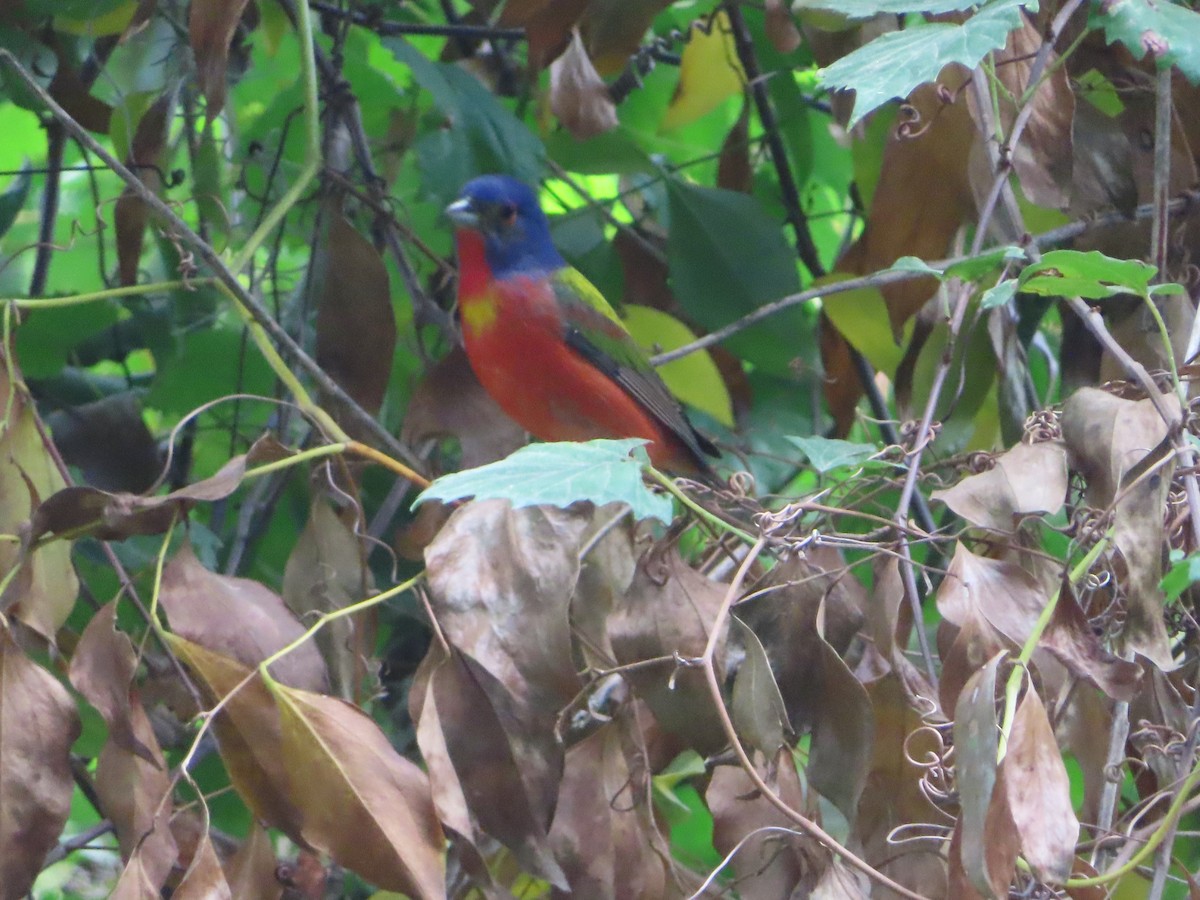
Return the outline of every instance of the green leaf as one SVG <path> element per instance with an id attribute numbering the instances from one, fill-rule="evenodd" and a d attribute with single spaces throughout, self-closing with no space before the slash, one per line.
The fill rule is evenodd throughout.
<path id="1" fill-rule="evenodd" d="M 545 156 L 545 150 L 540 140 L 473 75 L 456 65 L 433 62 L 403 38 L 385 38 L 383 44 L 403 63 L 409 66 L 416 81 L 431 94 L 434 103 L 448 121 L 449 127 L 434 129 L 419 140 L 416 147 L 420 167 L 425 177 L 423 186 L 427 194 L 440 203 L 448 202 L 454 198 L 464 182 L 477 175 L 490 172 L 506 172 L 532 184 L 537 182 Z"/>
<path id="2" fill-rule="evenodd" d="M 27 160 L 22 166 L 19 173 L 8 188 L 0 196 L 0 238 L 4 235 L 12 225 L 23 206 L 27 197 L 31 181 L 29 164 Z"/>
<path id="3" fill-rule="evenodd" d="M 821 10 L 837 13 L 854 20 L 868 19 L 880 14 L 924 13 L 933 15 L 964 10 L 976 5 L 978 0 L 905 0 L 800 0 L 792 6 L 793 12 L 798 13 L 807 10 Z"/>
<path id="4" fill-rule="evenodd" d="M 1200 580 L 1200 553 L 1194 553 L 1182 559 L 1176 561 L 1162 579 L 1160 585 L 1166 596 L 1166 602 L 1173 602 L 1189 587 Z"/>
<path id="5" fill-rule="evenodd" d="M 672 504 L 669 498 L 651 491 L 642 479 L 642 461 L 630 455 L 644 440 L 634 438 L 618 440 L 596 440 L 582 443 L 568 442 L 532 444 L 497 462 L 441 477 L 417 497 L 414 506 L 430 499 L 452 501 L 470 497 L 481 499 L 507 499 L 517 507 L 544 504 L 564 507 L 581 500 L 588 500 L 600 505 L 612 502 L 627 503 L 637 519 L 655 518 L 668 523 L 672 517 Z"/>
<path id="6" fill-rule="evenodd" d="M 1192 84 L 1200 83 L 1200 14 L 1185 7 L 1161 0 L 1118 0 L 1099 5 L 1104 11 L 1094 15 L 1093 22 L 1102 26 L 1108 43 L 1121 42 L 1138 60 L 1149 53 L 1154 56 L 1159 67 L 1175 65 Z"/>
<path id="7" fill-rule="evenodd" d="M 825 473 L 840 467 L 854 465 L 862 462 L 879 452 L 879 447 L 869 444 L 861 444 L 838 439 L 831 439 L 816 435 L 804 437 L 788 435 L 787 439 L 805 453 L 813 467 L 820 472 Z"/>
<path id="8" fill-rule="evenodd" d="M 943 270 L 932 267 L 926 262 L 917 257 L 911 256 L 903 256 L 896 259 L 894 263 L 889 267 L 889 271 L 911 272 L 931 275 L 940 279 L 943 277 Z"/>
<path id="9" fill-rule="evenodd" d="M 1015 245 L 1008 245 L 985 252 L 981 255 L 962 260 L 951 265 L 946 270 L 946 275 L 968 281 L 973 280 L 998 268 L 1007 262 L 1020 262 L 1026 259 L 1025 251 Z"/>
<path id="10" fill-rule="evenodd" d="M 980 310 L 988 310 L 1005 305 L 1014 297 L 1017 291 L 1018 283 L 1015 279 L 1006 279 L 983 293 L 980 303 Z"/>
<path id="11" fill-rule="evenodd" d="M 704 412 L 723 425 L 731 429 L 735 427 L 732 400 L 719 370 L 708 351 L 701 350 L 658 367 L 659 374 L 677 399 Z M 629 304 L 621 309 L 621 319 L 640 347 L 650 355 L 678 348 L 694 341 L 695 337 L 685 324 L 666 313 L 651 307 Z"/>
<path id="12" fill-rule="evenodd" d="M 1158 271 L 1155 266 L 1136 260 L 1113 259 L 1097 251 L 1054 250 L 1045 254 L 1039 262 L 1025 269 L 1020 276 L 1020 291 L 1047 296 L 1078 296 L 1090 299 L 1107 299 L 1115 294 L 1125 292 L 1144 295 L 1148 292 L 1150 281 Z"/>
<path id="13" fill-rule="evenodd" d="M 822 71 L 824 84 L 832 89 L 855 90 L 857 94 L 849 127 L 894 97 L 905 97 L 919 85 L 934 80 L 945 65 L 955 61 L 973 69 L 987 53 L 1004 47 L 1008 33 L 1021 25 L 1021 6 L 1035 13 L 1038 3 L 1024 3 L 1020 0 L 993 0 L 962 24 L 939 23 L 923 24 L 883 35 L 837 61 Z"/>
<path id="14" fill-rule="evenodd" d="M 781 222 L 773 219 L 753 197 L 732 191 L 694 186 L 676 177 L 666 181 L 670 226 L 667 249 L 671 286 L 685 309 L 704 327 L 715 330 L 771 301 L 799 291 L 799 280 L 794 251 L 785 240 Z M 813 338 L 814 320 L 804 309 L 792 309 L 771 318 L 770 322 L 753 327 L 725 343 L 731 350 L 751 362 L 777 374 L 788 375 L 793 358 L 819 359 Z"/>

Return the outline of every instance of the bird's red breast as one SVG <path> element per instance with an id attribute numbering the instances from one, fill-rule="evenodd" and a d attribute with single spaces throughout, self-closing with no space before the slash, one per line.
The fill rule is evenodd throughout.
<path id="1" fill-rule="evenodd" d="M 654 466 L 691 474 L 700 471 L 691 455 L 668 429 L 618 384 L 574 350 L 565 340 L 566 325 L 549 275 L 514 274 L 498 280 L 488 265 L 482 237 L 472 230 L 459 229 L 456 236 L 459 261 L 459 298 L 465 347 L 469 361 L 483 387 L 510 417 L 541 441 L 582 441 L 600 438 L 642 437 L 650 442 L 646 448 Z"/>

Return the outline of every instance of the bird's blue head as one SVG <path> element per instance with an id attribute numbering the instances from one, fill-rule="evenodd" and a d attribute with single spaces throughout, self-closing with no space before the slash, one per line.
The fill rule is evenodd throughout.
<path id="1" fill-rule="evenodd" d="M 487 262 L 496 278 L 502 278 L 516 274 L 552 271 L 567 265 L 552 243 L 547 218 L 541 209 L 535 191 L 520 180 L 504 175 L 487 175 L 470 180 L 462 189 L 457 200 L 447 207 L 446 212 L 457 228 L 478 232 L 483 238 Z"/>

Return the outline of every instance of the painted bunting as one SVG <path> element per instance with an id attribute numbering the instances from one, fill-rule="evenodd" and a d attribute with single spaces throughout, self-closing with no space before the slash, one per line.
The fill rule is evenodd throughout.
<path id="1" fill-rule="evenodd" d="M 579 441 L 601 438 L 647 438 L 649 458 L 656 467 L 679 473 L 710 474 L 705 455 L 719 455 L 712 443 L 693 428 L 679 405 L 601 293 L 582 274 L 567 265 L 552 243 L 548 221 L 532 188 L 517 179 L 492 174 L 469 181 L 446 211 L 455 226 L 459 271 L 458 296 L 466 354 L 480 383 L 509 416 L 540 440 Z"/>

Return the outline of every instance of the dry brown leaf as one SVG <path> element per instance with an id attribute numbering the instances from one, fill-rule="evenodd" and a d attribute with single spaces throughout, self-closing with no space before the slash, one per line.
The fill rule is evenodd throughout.
<path id="1" fill-rule="evenodd" d="M 166 147 L 171 113 L 174 108 L 176 93 L 172 88 L 158 98 L 142 115 L 135 129 L 127 162 L 146 187 L 157 193 L 164 186 L 160 171 L 163 151 Z M 139 263 L 150 209 L 131 187 L 127 186 L 114 206 L 114 220 L 119 277 L 121 285 L 131 285 L 137 283 Z"/>
<path id="2" fill-rule="evenodd" d="M 225 867 L 226 878 L 234 898 L 260 898 L 264 900 L 278 900 L 283 889 L 276 877 L 277 862 L 269 833 L 255 820 L 246 838 Z"/>
<path id="3" fill-rule="evenodd" d="M 23 384 L 11 384 L 8 377 L 8 351 L 0 347 L 0 397 L 9 398 L 4 419 L 0 424 L 0 532 L 24 536 L 22 543 L 0 542 L 0 573 L 6 576 L 15 568 L 19 569 L 0 595 L 0 611 L 19 619 L 51 642 L 73 608 L 80 587 L 71 560 L 71 542 L 56 541 L 31 552 L 29 548 L 38 535 L 26 525 L 40 501 L 66 486 L 39 429 L 36 412 Z"/>
<path id="4" fill-rule="evenodd" d="M 831 645 L 821 637 L 815 647 L 819 661 L 815 686 L 816 712 L 807 774 L 813 786 L 843 812 L 849 822 L 853 823 L 871 764 L 874 741 L 874 727 L 871 702 L 865 689 Z"/>
<path id="5" fill-rule="evenodd" d="M 637 571 L 623 601 L 609 618 L 609 637 L 618 662 L 623 665 L 661 657 L 668 658 L 664 664 L 636 669 L 625 674 L 635 694 L 647 703 L 663 730 L 679 737 L 703 755 L 718 751 L 727 743 L 702 672 L 694 667 L 679 668 L 669 661 L 675 655 L 690 659 L 702 655 L 727 587 L 702 576 L 684 563 L 672 541 L 649 548 L 639 561 Z M 725 640 L 722 636 L 715 658 L 720 679 Z"/>
<path id="6" fill-rule="evenodd" d="M 376 247 L 355 229 L 341 212 L 340 202 L 326 204 L 327 224 L 323 241 L 314 252 L 312 264 L 317 271 L 316 359 L 320 365 L 359 405 L 372 414 L 379 413 L 391 375 L 397 335 L 387 269 Z"/>
<path id="7" fill-rule="evenodd" d="M 1022 854 L 1036 877 L 1049 884 L 1063 884 L 1071 873 L 1080 826 L 1071 803 L 1069 778 L 1045 709 L 1035 690 L 1029 689 L 1020 703 L 1013 721 L 1006 754 L 1001 764 L 1004 785 L 1013 820 L 1020 838 Z"/>
<path id="8" fill-rule="evenodd" d="M 618 122 L 615 105 L 604 82 L 600 77 L 588 56 L 578 31 L 574 31 L 566 51 L 550 65 L 550 104 L 552 112 L 577 140 L 586 140 L 609 131 L 617 126 Z"/>
<path id="9" fill-rule="evenodd" d="M 24 897 L 42 868 L 42 860 L 55 845 L 68 816 L 74 786 L 70 766 L 70 749 L 80 732 L 80 721 L 73 699 L 56 679 L 29 659 L 19 647 L 7 627 L 0 628 L 0 883 L 4 897 Z"/>
<path id="10" fill-rule="evenodd" d="M 1008 887 L 1014 874 L 1019 842 L 1003 788 L 998 786 L 997 761 L 999 734 L 995 705 L 997 671 L 1003 656 L 998 653 L 970 677 L 958 698 L 954 722 L 955 782 L 959 790 L 961 810 L 956 830 L 957 846 L 952 849 L 952 872 L 956 864 L 975 891 L 984 896 L 998 900 L 1008 897 Z"/>
<path id="11" fill-rule="evenodd" d="M 579 574 L 578 551 L 592 512 L 541 507 L 514 509 L 505 501 L 472 502 L 458 509 L 426 552 L 427 579 L 433 611 L 448 642 L 484 666 L 531 715 L 551 715 L 571 700 L 581 686 L 572 658 L 569 607 Z"/>
<path id="12" fill-rule="evenodd" d="M 88 130 L 100 135 L 108 135 L 113 110 L 110 105 L 92 95 L 89 85 L 85 84 L 67 53 L 56 43 L 54 49 L 58 64 L 47 90 L 50 94 L 74 120 Z"/>
<path id="13" fill-rule="evenodd" d="M 865 859 L 881 871 L 923 896 L 946 897 L 946 863 L 934 852 L 898 854 L 888 837 L 896 826 L 914 827 L 924 822 L 941 828 L 945 822 L 944 814 L 935 808 L 919 785 L 924 770 L 913 762 L 936 750 L 931 740 L 923 736 L 909 737 L 925 725 L 924 712 L 934 722 L 941 721 L 932 689 L 925 685 L 919 698 L 906 682 L 911 676 L 893 662 L 893 669 L 866 683 L 874 717 L 874 739 L 870 771 L 859 803 L 858 814 L 849 839 L 861 841 Z M 860 672 L 868 667 L 860 663 Z"/>
<path id="14" fill-rule="evenodd" d="M 665 838 L 660 832 L 646 791 L 635 786 L 646 777 L 643 758 L 636 749 L 636 726 L 631 708 L 626 706 L 618 717 L 568 750 L 555 816 L 550 833 L 551 846 L 569 882 L 569 892 L 555 891 L 557 897 L 621 898 L 670 896 L 666 862 L 669 852 Z"/>
<path id="15" fill-rule="evenodd" d="M 1122 399 L 1100 390 L 1087 388 L 1078 391 L 1063 404 L 1062 431 L 1073 468 L 1085 476 L 1087 505 L 1105 510 L 1120 496 L 1115 508 L 1113 542 L 1119 553 L 1115 566 L 1125 600 L 1126 619 L 1120 642 L 1155 661 L 1161 668 L 1171 668 L 1173 663 L 1163 617 L 1164 594 L 1159 586 L 1163 573 L 1164 510 L 1174 468 L 1173 455 L 1127 490 L 1121 491 L 1123 477 L 1165 439 L 1168 427 L 1149 399 L 1137 401 Z M 1178 415 L 1178 398 L 1168 393 L 1162 399 L 1173 415 Z"/>
<path id="16" fill-rule="evenodd" d="M 179 884 L 171 895 L 173 900 L 234 900 L 247 894 L 234 895 L 208 833 L 205 830 L 192 857 L 191 863 Z"/>
<path id="17" fill-rule="evenodd" d="M 974 610 L 997 631 L 1018 646 L 1023 645 L 1039 615 L 1049 598 L 1044 586 L 1025 568 L 1012 561 L 991 559 L 977 555 L 959 541 L 945 578 L 937 591 L 937 607 L 944 619 L 961 628 L 967 620 L 970 611 Z"/>
<path id="18" fill-rule="evenodd" d="M 152 487 L 162 471 L 163 461 L 157 442 L 142 418 L 140 403 L 133 392 L 122 392 L 94 402 L 52 412 L 46 416 L 46 423 L 65 462 L 80 469 L 87 484 L 105 491 L 140 493 Z"/>
<path id="19" fill-rule="evenodd" d="M 766 14 L 765 31 L 768 38 L 779 53 L 784 54 L 789 54 L 797 50 L 802 42 L 802 37 L 792 17 L 788 4 L 781 0 L 765 0 Z"/>
<path id="20" fill-rule="evenodd" d="M 998 632 L 976 608 L 968 609 L 961 627 L 957 628 L 946 620 L 939 623 L 938 633 L 939 655 L 943 663 L 938 685 L 939 697 L 943 709 L 955 709 L 964 688 L 972 676 L 1003 649 L 1013 650 L 1016 645 Z"/>
<path id="21" fill-rule="evenodd" d="M 565 50 L 570 40 L 572 30 L 577 24 L 589 5 L 589 0 L 507 0 L 497 22 L 501 27 L 520 26 L 525 27 L 528 44 L 528 57 L 531 68 L 538 70 L 548 65 Z"/>
<path id="22" fill-rule="evenodd" d="M 315 496 L 310 507 L 309 518 L 285 565 L 282 595 L 289 609 L 303 621 L 313 621 L 316 615 L 344 607 L 368 595 L 370 583 L 358 539 L 323 497 Z M 331 692 L 346 699 L 354 699 L 357 687 L 363 682 L 366 672 L 362 663 L 371 653 L 373 629 L 368 615 L 336 619 L 318 633 L 315 640 L 324 658 L 331 676 Z"/>
<path id="23" fill-rule="evenodd" d="M 749 151 L 749 104 L 744 102 L 742 111 L 723 142 L 718 160 L 717 187 L 751 194 L 753 187 L 753 171 Z"/>
<path id="24" fill-rule="evenodd" d="M 1108 652 L 1100 641 L 1071 590 L 1063 589 L 1049 624 L 1039 644 L 1053 655 L 1075 675 L 1086 680 L 1114 700 L 1130 700 L 1137 691 L 1142 674 L 1141 667 L 1135 662 L 1124 660 Z"/>
<path id="25" fill-rule="evenodd" d="M 302 834 L 306 842 L 385 890 L 403 891 L 416 900 L 445 897 L 444 838 L 434 809 L 428 777 L 413 763 L 398 754 L 375 723 L 361 709 L 341 700 L 271 682 L 269 686 L 278 704 L 282 723 L 282 755 L 291 780 L 291 798 L 303 814 Z"/>
<path id="26" fill-rule="evenodd" d="M 171 648 L 197 678 L 212 704 L 224 698 L 237 688 L 237 693 L 227 700 L 215 721 L 214 728 L 221 756 L 235 788 L 256 817 L 273 827 L 279 828 L 295 841 L 302 843 L 300 813 L 288 796 L 289 784 L 282 759 L 279 713 L 274 702 L 257 673 L 247 680 L 253 671 L 240 663 L 168 632 L 164 637 Z"/>
<path id="27" fill-rule="evenodd" d="M 106 743 L 97 761 L 95 787 L 103 812 L 112 822 L 127 866 L 119 882 L 135 896 L 139 896 L 146 885 L 151 886 L 157 895 L 176 863 L 178 848 L 169 826 L 174 807 L 170 774 L 148 717 L 141 703 L 134 697 L 130 707 L 130 723 L 134 738 L 150 752 L 150 760 L 137 756 L 111 740 Z"/>
<path id="28" fill-rule="evenodd" d="M 461 468 L 474 468 L 503 458 L 526 443 L 526 432 L 506 415 L 479 383 L 462 349 L 457 347 L 430 369 L 416 386 L 402 425 L 400 439 L 410 446 L 419 447 L 427 441 L 444 437 L 457 438 L 461 449 Z"/>
<path id="29" fill-rule="evenodd" d="M 1029 119 L 1011 160 L 1025 197 L 1036 205 L 1056 209 L 1065 209 L 1068 204 L 1073 170 L 1072 147 L 1072 124 L 1076 105 L 1067 68 L 1059 63 L 1059 55 L 1051 49 L 1045 58 L 1038 56 L 1044 40 L 1035 22 L 1024 17 L 1021 26 L 1010 33 L 1004 51 L 996 57 L 996 77 L 1009 93 L 997 92 L 1003 134 L 1009 134 L 1018 113 L 1010 97 L 1021 98 L 1030 87 L 1030 75 L 1036 58 L 1045 62 L 1046 68 L 1029 104 Z M 977 201 L 983 202 L 995 176 L 989 172 L 988 178 L 974 184 Z M 973 92 L 966 92 L 972 114 L 978 122 L 980 118 L 975 108 Z"/>
<path id="30" fill-rule="evenodd" d="M 997 457 L 993 467 L 984 472 L 966 477 L 950 488 L 933 492 L 930 499 L 942 501 L 959 516 L 974 525 L 1006 533 L 1012 533 L 1020 517 L 1035 513 L 1056 513 L 1062 506 L 1066 498 L 1068 478 L 1065 446 L 1059 441 L 1046 441 L 1033 444 L 1019 443 Z"/>
<path id="31" fill-rule="evenodd" d="M 252 580 L 218 575 L 210 572 L 199 562 L 189 544 L 185 543 L 163 570 L 160 599 L 174 633 L 211 651 L 232 658 L 247 667 L 255 666 L 306 632 L 279 596 L 260 583 Z M 320 691 L 327 689 L 328 679 L 324 663 L 315 644 L 308 640 L 271 666 L 272 675 L 287 685 Z"/>
<path id="32" fill-rule="evenodd" d="M 284 459 L 290 452 L 268 435 L 258 439 L 246 454 L 233 457 L 214 475 L 165 495 L 149 497 L 124 493 L 110 493 L 93 487 L 79 486 L 59 489 L 38 506 L 32 515 L 31 532 L 33 540 L 49 534 L 95 537 L 101 540 L 119 540 L 136 534 L 158 534 L 167 530 L 177 519 L 184 516 L 189 505 L 198 502 L 213 502 L 229 496 L 239 485 L 246 471 L 252 464 Z M 54 542 L 47 547 L 57 546 L 63 542 Z"/>
<path id="33" fill-rule="evenodd" d="M 231 40 L 249 0 L 191 0 L 188 26 L 189 39 L 196 62 L 198 87 L 207 100 L 207 119 L 211 122 L 222 110 L 227 91 L 226 74 Z"/>
<path id="34" fill-rule="evenodd" d="M 744 657 L 735 675 L 729 708 L 734 725 L 744 745 L 759 751 L 767 758 L 773 758 L 785 742 L 785 732 L 791 732 L 786 709 L 763 645 L 752 629 L 736 616 L 731 616 L 731 625 L 734 636 L 743 649 Z"/>
<path id="35" fill-rule="evenodd" d="M 99 610 L 88 623 L 71 658 L 69 672 L 70 682 L 103 717 L 108 727 L 109 739 L 122 749 L 156 765 L 157 760 L 148 748 L 138 740 L 133 730 L 130 690 L 138 662 L 130 638 L 115 627 L 117 601 L 114 600 Z"/>
<path id="36" fill-rule="evenodd" d="M 435 646 L 430 655 L 429 687 L 418 710 L 418 741 L 429 766 L 435 801 L 451 827 L 475 843 L 475 829 L 470 822 L 477 819 L 480 829 L 510 848 L 523 867 L 559 887 L 567 887 L 566 877 L 554 859 L 547 837 L 562 776 L 563 746 L 555 737 L 553 710 L 544 710 L 537 718 L 521 708 L 489 671 L 465 654 L 454 650 L 446 660 Z"/>
<path id="37" fill-rule="evenodd" d="M 721 854 L 729 854 L 740 842 L 745 841 L 730 863 L 737 878 L 738 895 L 745 900 L 771 900 L 784 897 L 807 896 L 829 860 L 829 854 L 812 839 L 799 833 L 791 834 L 769 831 L 753 834 L 758 828 L 791 829 L 796 825 L 765 798 L 755 787 L 747 773 L 738 766 L 722 765 L 714 768 L 704 798 L 713 818 L 713 846 Z M 805 810 L 804 794 L 789 751 L 784 751 L 775 759 L 776 791 L 793 809 Z"/>
<path id="38" fill-rule="evenodd" d="M 606 77 L 618 74 L 626 65 L 630 57 L 639 49 L 657 14 L 669 6 L 672 0 L 590 0 L 580 25 L 587 51 L 600 74 Z"/>

